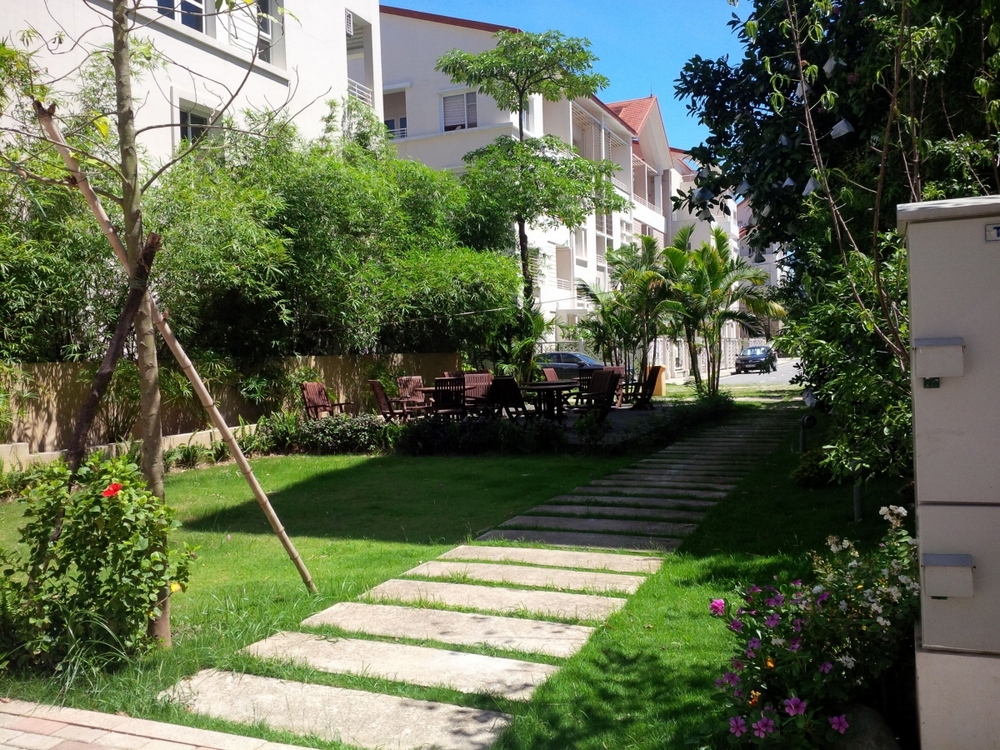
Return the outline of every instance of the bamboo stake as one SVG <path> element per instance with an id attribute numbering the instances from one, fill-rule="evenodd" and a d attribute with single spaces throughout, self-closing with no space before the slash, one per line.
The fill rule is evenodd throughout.
<path id="1" fill-rule="evenodd" d="M 293 563 L 310 593 L 319 593 L 305 564 L 285 530 L 253 472 L 237 441 L 196 370 L 159 310 L 154 299 L 150 296 L 152 318 L 165 342 L 190 382 L 202 405 L 208 413 L 212 422 L 223 438 L 257 501 Z M 71 151 L 53 117 L 55 105 L 46 108 L 37 99 L 34 103 L 35 113 L 48 137 L 55 147 L 72 176 L 72 184 L 80 190 L 119 260 L 128 274 L 132 275 L 125 250 L 100 201 Z"/>

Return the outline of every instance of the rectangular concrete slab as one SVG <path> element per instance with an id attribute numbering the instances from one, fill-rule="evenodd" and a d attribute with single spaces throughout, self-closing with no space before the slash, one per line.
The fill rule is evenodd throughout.
<path id="1" fill-rule="evenodd" d="M 244 724 L 262 723 L 274 729 L 380 750 L 408 750 L 431 747 L 443 750 L 488 750 L 498 734 L 509 722 L 509 717 L 501 713 L 359 691 L 214 670 L 205 670 L 182 681 L 164 695 L 195 713 Z"/>
<path id="2" fill-rule="evenodd" d="M 603 620 L 625 605 L 625 599 L 594 595 L 513 589 L 452 583 L 392 579 L 373 588 L 365 595 L 369 600 L 384 601 L 421 602 L 493 612 L 508 613 L 524 613 L 578 620 Z"/>
<path id="3" fill-rule="evenodd" d="M 440 561 L 430 561 L 407 571 L 405 575 L 439 578 L 465 578 L 476 581 L 579 591 L 614 592 L 627 594 L 634 593 L 646 579 L 642 576 L 517 565 L 489 563 Z"/>
<path id="4" fill-rule="evenodd" d="M 663 489 L 686 490 L 693 492 L 726 492 L 736 486 L 735 484 L 724 484 L 717 482 L 684 482 L 680 480 L 646 479 L 646 477 L 628 476 L 624 477 L 612 475 L 606 479 L 595 479 L 590 484 L 600 487 L 645 487 L 651 489 Z"/>
<path id="5" fill-rule="evenodd" d="M 643 550 L 669 552 L 677 548 L 682 540 L 663 537 L 648 537 L 629 535 L 537 530 L 519 530 L 499 529 L 490 531 L 476 538 L 480 541 L 500 540 L 533 542 L 559 546 L 585 547 L 604 549 Z"/>
<path id="6" fill-rule="evenodd" d="M 519 660 L 396 643 L 344 638 L 332 638 L 297 632 L 281 632 L 245 648 L 244 652 L 260 658 L 287 660 L 325 672 L 373 677 L 430 687 L 444 687 L 467 693 L 485 693 L 516 700 L 527 700 L 539 684 L 558 671 L 558 667 Z"/>
<path id="7" fill-rule="evenodd" d="M 581 648 L 593 632 L 593 627 L 443 610 L 352 602 L 341 602 L 303 621 L 302 625 L 308 627 L 334 626 L 347 631 L 383 636 L 430 640 L 459 645 L 475 646 L 480 645 L 503 649 L 545 654 L 558 657 L 569 657 Z"/>
<path id="8" fill-rule="evenodd" d="M 528 515 L 565 515 L 583 517 L 616 517 L 639 518 L 662 520 L 673 520 L 697 522 L 704 519 L 705 513 L 688 510 L 675 510 L 664 508 L 643 508 L 612 506 L 547 504 L 534 507 L 524 513 Z"/>
<path id="9" fill-rule="evenodd" d="M 441 555 L 438 559 L 457 560 L 486 560 L 500 562 L 518 562 L 553 567 L 577 568 L 625 573 L 654 573 L 662 566 L 662 559 L 657 557 L 566 551 L 529 548 L 462 545 Z"/>
<path id="10" fill-rule="evenodd" d="M 581 494 L 577 495 L 560 495 L 549 499 L 548 504 L 581 504 L 597 506 L 617 506 L 637 508 L 645 507 L 654 508 L 702 509 L 708 509 L 717 505 L 716 501 L 691 499 L 674 499 L 628 495 L 622 495 L 600 494 L 596 495 Z"/>
<path id="11" fill-rule="evenodd" d="M 595 519 L 545 516 L 517 516 L 501 524 L 501 528 L 543 529 L 569 531 L 637 534 L 644 536 L 660 536 L 677 537 L 692 533 L 696 524 L 643 521 L 631 521 L 611 519 Z"/>
<path id="12" fill-rule="evenodd" d="M 693 477 L 653 471 L 647 471 L 639 473 L 629 473 L 621 472 L 609 475 L 604 479 L 620 481 L 640 485 L 651 482 L 654 486 L 662 485 L 700 489 L 730 488 L 735 486 L 735 481 L 716 477 Z"/>
<path id="13" fill-rule="evenodd" d="M 671 490 L 666 488 L 646 487 L 637 487 L 622 485 L 612 482 L 598 485 L 595 479 L 595 486 L 583 486 L 574 488 L 573 493 L 601 495 L 615 494 L 627 496 L 651 496 L 674 500 L 681 499 L 689 496 L 695 498 L 724 498 L 727 493 L 723 491 L 699 490 Z"/>

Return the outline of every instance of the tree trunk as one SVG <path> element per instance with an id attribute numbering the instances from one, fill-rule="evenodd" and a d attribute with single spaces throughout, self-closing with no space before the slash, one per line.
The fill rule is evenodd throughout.
<path id="1" fill-rule="evenodd" d="M 124 218 L 124 243 L 131 270 L 136 267 L 142 246 L 141 188 L 139 182 L 135 127 L 135 115 L 132 91 L 129 39 L 130 25 L 127 0 L 112 0 L 113 60 L 122 186 L 122 203 Z M 141 304 L 134 323 L 141 398 L 142 468 L 149 490 L 160 499 L 164 499 L 160 397 L 154 331 L 150 302 L 148 294 Z M 168 608 L 161 604 L 162 615 L 150 624 L 150 633 L 164 646 L 170 646 L 170 630 Z M 161 593 L 161 600 L 170 595 L 168 590 Z"/>
<path id="2" fill-rule="evenodd" d="M 530 266 L 528 239 L 526 232 L 526 223 L 524 219 L 519 217 L 517 220 L 519 244 L 521 262 L 523 279 L 524 299 L 526 302 L 532 298 L 534 289 L 533 278 Z"/>

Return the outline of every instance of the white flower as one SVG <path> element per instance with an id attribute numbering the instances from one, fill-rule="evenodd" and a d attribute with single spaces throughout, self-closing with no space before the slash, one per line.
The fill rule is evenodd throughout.
<path id="1" fill-rule="evenodd" d="M 883 627 L 888 627 L 890 624 L 890 622 L 884 618 L 880 616 L 877 619 L 878 624 L 882 626 Z"/>
<path id="2" fill-rule="evenodd" d="M 783 646 L 785 643 L 785 639 L 779 637 L 775 637 L 770 640 L 774 646 L 779 647 Z"/>
<path id="3" fill-rule="evenodd" d="M 814 594 L 818 594 L 824 591 L 825 587 L 822 585 L 817 585 L 810 590 Z"/>
<path id="4" fill-rule="evenodd" d="M 852 657 L 844 655 L 838 658 L 838 659 L 846 668 L 851 669 L 855 666 L 855 661 Z"/>
<path id="5" fill-rule="evenodd" d="M 839 604 L 838 606 L 839 608 L 842 612 L 846 612 L 848 608 L 848 604 L 846 600 L 842 600 Z"/>
<path id="6" fill-rule="evenodd" d="M 908 576 L 903 575 L 899 575 L 898 579 L 901 584 L 906 585 L 910 584 L 911 580 Z"/>
<path id="7" fill-rule="evenodd" d="M 883 608 L 877 603 L 874 602 L 869 605 L 872 612 L 878 614 L 882 612 Z"/>

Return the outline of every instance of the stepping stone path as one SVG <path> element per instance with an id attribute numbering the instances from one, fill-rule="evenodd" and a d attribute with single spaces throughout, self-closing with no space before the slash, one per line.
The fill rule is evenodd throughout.
<path id="1" fill-rule="evenodd" d="M 258 659 L 291 662 L 322 672 L 363 677 L 522 701 L 560 667 L 532 659 L 566 659 L 583 647 L 597 625 L 624 606 L 627 598 L 662 564 L 662 558 L 642 553 L 671 551 L 755 464 L 747 453 L 775 450 L 786 438 L 793 422 L 790 413 L 776 410 L 742 418 L 681 441 L 625 469 L 524 512 L 477 538 L 490 545 L 462 545 L 371 589 L 357 601 L 339 603 L 304 620 L 301 632 L 279 632 L 243 650 Z M 183 704 L 191 711 L 226 720 L 270 727 L 367 748 L 465 750 L 486 750 L 511 720 L 500 712 L 358 690 L 205 669 L 168 690 L 163 696 Z M 496 546 L 506 542 L 536 542 L 549 547 Z M 324 627 L 345 635 L 331 636 Z"/>

